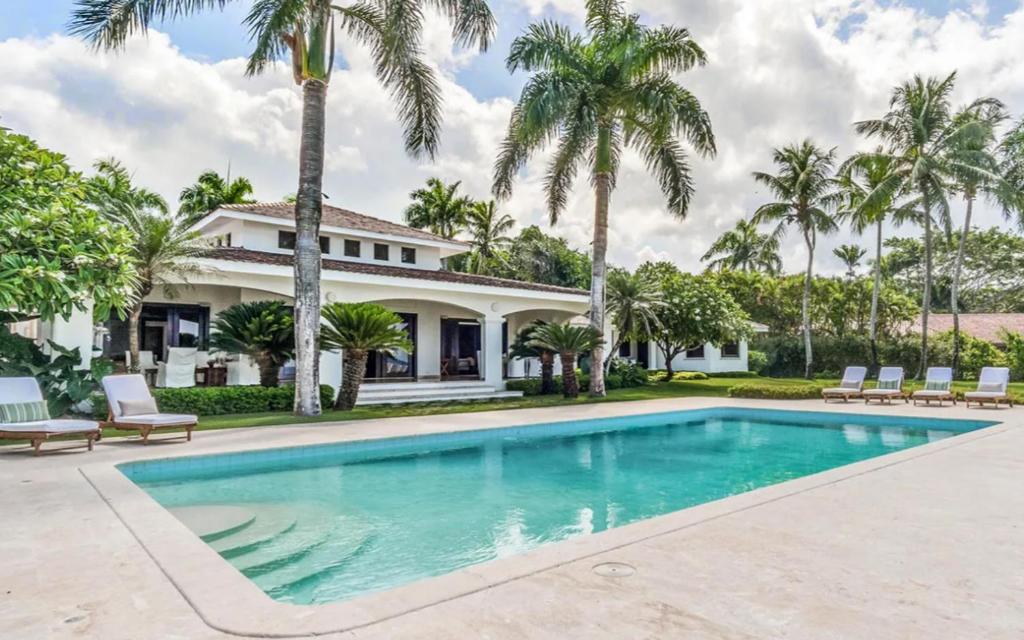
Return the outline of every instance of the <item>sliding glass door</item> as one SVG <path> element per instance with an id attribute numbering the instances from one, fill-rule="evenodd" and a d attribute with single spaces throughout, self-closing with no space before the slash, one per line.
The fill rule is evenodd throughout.
<path id="1" fill-rule="evenodd" d="M 412 352 L 397 350 L 388 353 L 375 351 L 370 352 L 367 363 L 366 379 L 370 381 L 377 380 L 415 380 L 417 375 L 417 363 L 416 348 Z M 399 327 L 407 332 L 415 347 L 417 344 L 417 314 L 405 313 L 397 313 L 402 320 Z"/>

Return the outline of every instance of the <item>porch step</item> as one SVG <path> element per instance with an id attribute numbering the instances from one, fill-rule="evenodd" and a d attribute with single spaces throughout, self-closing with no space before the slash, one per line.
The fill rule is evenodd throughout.
<path id="1" fill-rule="evenodd" d="M 472 401 L 487 401 L 501 399 L 508 399 L 522 397 L 523 393 L 519 391 L 498 391 L 491 387 L 471 389 L 445 389 L 399 392 L 389 392 L 385 394 L 366 394 L 362 389 L 356 404 L 360 406 L 433 402 Z"/>
<path id="2" fill-rule="evenodd" d="M 462 390 L 462 389 L 485 388 L 493 390 L 493 386 L 482 380 L 451 380 L 439 381 L 421 381 L 391 382 L 387 383 L 377 382 L 364 382 L 360 389 L 362 393 L 372 392 L 397 391 L 440 389 Z"/>

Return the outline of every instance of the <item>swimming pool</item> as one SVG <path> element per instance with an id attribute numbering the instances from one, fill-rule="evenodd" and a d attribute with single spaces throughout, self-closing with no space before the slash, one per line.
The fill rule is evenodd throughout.
<path id="1" fill-rule="evenodd" d="M 319 604 L 357 597 L 578 536 L 582 536 L 988 426 L 993 422 L 722 408 L 217 455 L 128 463 L 118 468 L 157 501 L 191 525 L 225 559 L 274 599 L 299 604 Z"/>

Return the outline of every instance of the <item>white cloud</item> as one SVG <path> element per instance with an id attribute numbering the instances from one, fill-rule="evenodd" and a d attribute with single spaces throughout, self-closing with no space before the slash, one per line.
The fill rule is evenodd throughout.
<path id="1" fill-rule="evenodd" d="M 768 197 L 750 178 L 750 171 L 770 168 L 769 149 L 810 136 L 847 154 L 865 143 L 856 139 L 850 123 L 883 112 L 891 87 L 914 73 L 941 74 L 959 68 L 958 102 L 980 95 L 998 95 L 1019 115 L 1024 111 L 1024 60 L 1018 53 L 1024 37 L 1024 7 L 994 27 L 985 24 L 983 3 L 975 2 L 938 19 L 897 4 L 882 6 L 873 0 L 697 0 L 681 4 L 639 0 L 634 4 L 650 20 L 686 24 L 709 53 L 710 66 L 684 75 L 681 80 L 698 95 L 712 116 L 720 152 L 714 160 L 693 159 L 698 192 L 686 221 L 668 216 L 656 184 L 636 157 L 626 157 L 612 204 L 611 258 L 630 267 L 644 260 L 667 258 L 694 270 L 709 243 Z M 172 199 L 205 168 L 231 169 L 254 180 L 258 197 L 273 200 L 295 191 L 301 96 L 284 67 L 252 79 L 244 77 L 244 61 L 201 62 L 184 56 L 165 35 L 155 32 L 146 40 L 133 41 L 124 55 L 96 54 L 78 41 L 64 37 L 10 39 L 0 43 L 0 114 L 4 125 L 38 138 L 45 145 L 64 152 L 82 169 L 99 157 L 115 155 L 134 169 L 138 180 Z M 344 40 L 338 45 L 347 66 L 336 71 L 329 91 L 325 190 L 332 203 L 397 221 L 411 192 L 431 176 L 461 181 L 470 196 L 488 198 L 492 165 L 515 95 L 482 101 L 456 82 L 456 73 L 479 54 L 452 49 L 444 20 L 428 19 L 423 48 L 440 71 L 446 103 L 442 151 L 435 163 L 407 158 L 391 100 L 377 83 L 366 51 Z M 541 183 L 546 166 L 542 155 L 531 162 L 505 209 L 523 224 L 547 223 Z M 583 175 L 556 230 L 577 247 L 586 248 L 590 238 L 594 202 Z M 518 0 L 530 13 L 579 16 L 577 0 Z M 823 270 L 840 271 L 829 250 L 851 237 L 846 233 L 822 241 L 818 261 Z M 784 252 L 789 269 L 802 269 L 803 245 L 794 234 L 787 238 Z M 982 226 L 1000 223 L 999 213 L 989 210 L 978 215 Z"/>

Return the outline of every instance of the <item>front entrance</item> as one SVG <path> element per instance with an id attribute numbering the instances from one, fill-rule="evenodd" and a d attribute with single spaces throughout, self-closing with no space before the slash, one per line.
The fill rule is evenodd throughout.
<path id="1" fill-rule="evenodd" d="M 440 372 L 442 378 L 464 378 L 479 379 L 480 375 L 481 345 L 481 327 L 479 321 L 466 319 L 442 318 L 441 323 L 441 363 Z"/>
<path id="2" fill-rule="evenodd" d="M 415 347 L 412 353 L 402 350 L 396 350 L 389 353 L 375 351 L 371 351 L 367 360 L 366 379 L 370 381 L 377 380 L 415 380 L 417 375 L 417 351 Z M 417 315 L 410 313 L 396 313 L 402 320 L 399 328 L 406 330 L 413 345 L 417 347 Z"/>
<path id="3" fill-rule="evenodd" d="M 175 347 L 195 348 L 199 350 L 206 350 L 208 342 L 209 334 L 210 311 L 208 307 L 196 305 L 184 305 L 153 303 L 144 303 L 140 318 L 139 329 L 140 351 L 152 352 L 156 360 L 161 361 L 165 359 L 168 348 Z M 115 315 L 109 320 L 110 342 L 105 348 L 106 356 L 123 362 L 128 346 L 128 319 L 120 319 Z"/>

